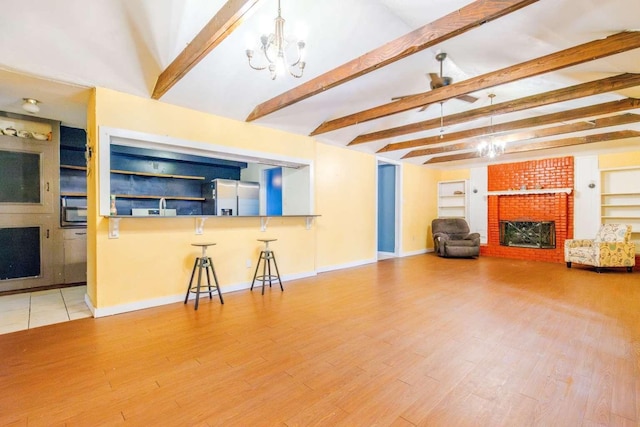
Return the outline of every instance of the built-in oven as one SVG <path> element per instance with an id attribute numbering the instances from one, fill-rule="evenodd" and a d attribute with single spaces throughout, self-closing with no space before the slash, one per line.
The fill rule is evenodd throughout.
<path id="1" fill-rule="evenodd" d="M 70 203 L 65 197 L 61 197 L 61 206 L 60 213 L 61 217 L 60 222 L 61 227 L 86 227 L 87 223 L 87 206 L 75 206 Z"/>

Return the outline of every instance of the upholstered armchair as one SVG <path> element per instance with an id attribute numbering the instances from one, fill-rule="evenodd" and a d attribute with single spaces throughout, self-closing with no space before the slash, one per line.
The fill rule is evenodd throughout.
<path id="1" fill-rule="evenodd" d="M 564 251 L 567 267 L 571 268 L 572 263 L 584 264 L 595 267 L 597 272 L 601 272 L 601 267 L 626 267 L 628 272 L 632 272 L 632 268 L 635 264 L 635 244 L 630 241 L 632 228 L 630 225 L 616 224 L 605 224 L 600 227 L 595 239 L 575 239 L 565 240 Z"/>
<path id="2" fill-rule="evenodd" d="M 432 231 L 434 242 L 434 250 L 439 256 L 446 257 L 475 257 L 479 256 L 480 250 L 480 237 L 479 233 L 471 233 L 467 222 L 461 218 L 440 218 L 432 220 Z"/>

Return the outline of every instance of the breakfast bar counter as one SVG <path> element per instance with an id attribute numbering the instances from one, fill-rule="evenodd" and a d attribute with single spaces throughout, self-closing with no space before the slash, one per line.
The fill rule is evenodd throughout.
<path id="1" fill-rule="evenodd" d="M 255 218 L 260 220 L 260 231 L 266 231 L 268 223 L 271 218 L 305 218 L 306 222 L 306 229 L 310 230 L 314 218 L 318 217 L 321 215 L 309 214 L 304 215 L 266 215 L 244 216 L 207 215 L 146 215 L 142 216 L 126 215 L 116 215 L 102 216 L 109 220 L 109 239 L 115 239 L 119 238 L 120 232 L 120 222 L 122 219 L 129 220 L 164 219 L 186 219 L 193 218 L 195 222 L 195 235 L 203 235 L 204 225 L 205 221 L 210 219 L 219 220 L 229 220 L 247 218 Z"/>

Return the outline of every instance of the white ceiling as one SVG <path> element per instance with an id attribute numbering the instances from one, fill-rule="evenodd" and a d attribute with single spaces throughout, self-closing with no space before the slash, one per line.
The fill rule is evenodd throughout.
<path id="1" fill-rule="evenodd" d="M 22 97 L 32 97 L 42 101 L 40 115 L 76 127 L 86 127 L 86 104 L 90 87 L 99 86 L 149 98 L 158 76 L 222 6 L 225 0 L 23 0 L 10 2 L 0 15 L 0 110 L 21 113 Z M 249 69 L 244 50 L 264 32 L 272 32 L 278 0 L 262 0 L 256 10 L 223 42 L 162 97 L 161 101 L 243 121 L 255 106 L 333 68 L 473 2 L 466 0 L 281 0 L 286 33 L 302 32 L 307 45 L 307 65 L 303 79 L 282 76 L 272 82 L 267 72 Z M 393 96 L 429 91 L 428 72 L 438 72 L 439 65 L 433 56 L 441 50 L 448 54 L 443 73 L 458 81 L 490 72 L 625 30 L 640 29 L 640 0 L 542 0 L 433 47 L 267 116 L 255 123 L 307 135 L 323 122 L 389 102 Z M 444 103 L 444 116 L 489 104 L 488 93 L 495 93 L 497 103 L 622 73 L 640 73 L 640 48 L 578 66 L 474 93 L 480 99 L 472 105 L 456 99 Z M 413 110 L 316 136 L 319 141 L 343 146 L 360 134 L 439 117 L 440 107 L 432 104 L 424 113 Z M 640 87 L 495 117 L 494 124 L 628 97 L 640 97 Z M 640 141 L 635 139 L 550 151 L 561 154 L 603 149 L 626 149 L 640 146 Z M 436 130 L 358 145 L 354 149 L 372 153 L 389 143 L 440 133 Z M 445 127 L 446 133 L 490 124 L 488 119 Z M 383 153 L 388 159 L 398 160 L 407 150 Z M 416 157 L 404 161 L 420 164 L 428 158 Z M 640 131 L 640 124 L 623 127 Z M 509 160 L 524 156 L 510 154 Z"/>

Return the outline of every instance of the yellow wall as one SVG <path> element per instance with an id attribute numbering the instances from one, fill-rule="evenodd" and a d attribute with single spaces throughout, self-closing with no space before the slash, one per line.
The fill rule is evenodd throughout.
<path id="1" fill-rule="evenodd" d="M 266 232 L 261 233 L 259 220 L 255 218 L 215 218 L 206 220 L 204 235 L 195 235 L 193 218 L 168 219 L 154 218 L 150 219 L 122 219 L 120 225 L 120 238 L 108 239 L 103 232 L 98 234 L 99 253 L 98 266 L 98 296 L 99 308 L 155 298 L 171 296 L 185 292 L 190 273 L 196 256 L 200 255 L 200 248 L 192 247 L 191 243 L 215 242 L 217 246 L 209 247 L 208 255 L 212 257 L 222 291 L 227 286 L 251 281 L 261 245 L 257 238 L 275 238 L 279 240 L 271 244 L 277 255 L 279 271 L 283 276 L 314 271 L 315 234 L 313 230 L 305 230 L 304 218 L 271 219 Z M 245 266 L 248 259 L 251 265 Z"/>
<path id="2" fill-rule="evenodd" d="M 376 180 L 377 161 L 373 155 L 319 143 L 313 139 L 251 124 L 227 119 L 105 89 L 97 88 L 89 110 L 88 135 L 93 152 L 88 183 L 89 205 L 88 294 L 94 306 L 100 309 L 179 295 L 185 293 L 194 258 L 200 253 L 190 243 L 211 241 L 218 244 L 210 249 L 222 288 L 250 283 L 260 248 L 257 238 L 271 237 L 279 239 L 272 245 L 277 254 L 281 274 L 293 276 L 376 260 Z M 108 141 L 98 141 L 98 129 L 102 126 L 128 130 L 281 155 L 314 160 L 314 182 L 315 213 L 322 215 L 315 219 L 311 230 L 306 230 L 305 218 L 271 218 L 265 233 L 260 232 L 260 220 L 256 218 L 211 218 L 206 220 L 204 236 L 195 235 L 195 218 L 157 218 L 137 219 L 123 218 L 120 222 L 120 238 L 108 239 L 109 220 L 98 216 L 97 199 L 99 192 L 99 145 Z M 435 187 L 437 172 L 409 164 L 404 171 L 404 209 L 403 252 L 424 250 L 429 240 L 426 236 L 431 219 L 435 214 Z"/>
<path id="3" fill-rule="evenodd" d="M 97 225 L 96 221 L 89 220 L 87 226 L 87 257 L 89 261 L 87 265 L 87 295 L 95 308 L 97 299 L 97 288 L 96 265 L 95 261 L 97 257 L 97 242 L 96 235 Z M 93 154 L 96 150 L 96 142 L 97 138 L 96 129 L 96 115 L 95 90 L 93 90 L 89 99 L 87 113 L 87 145 Z M 94 155 L 88 160 L 87 181 L 87 187 L 90 198 L 97 193 L 96 163 Z M 87 210 L 88 218 L 92 219 L 97 217 L 97 207 L 95 202 L 93 203 L 88 203 Z"/>
<path id="4" fill-rule="evenodd" d="M 210 250 L 222 288 L 250 283 L 261 245 L 255 239 L 269 237 L 278 238 L 272 247 L 276 251 L 281 275 L 297 276 L 376 260 L 376 181 L 377 161 L 374 155 L 320 143 L 310 138 L 207 114 L 97 87 L 91 101 L 88 114 L 88 139 L 93 151 L 88 182 L 88 199 L 90 219 L 88 223 L 88 294 L 94 306 L 100 309 L 164 298 L 172 298 L 185 292 L 194 260 L 200 251 L 190 243 L 211 241 L 217 243 Z M 124 218 L 120 220 L 120 238 L 108 239 L 109 220 L 98 215 L 97 201 L 99 193 L 99 150 L 100 144 L 98 130 L 103 126 L 171 137 L 311 160 L 314 165 L 314 197 L 316 218 L 311 229 L 307 231 L 305 218 L 270 218 L 266 232 L 261 232 L 259 218 L 210 218 L 205 221 L 204 235 L 195 235 L 195 218 L 152 218 L 142 219 Z M 414 165 L 403 165 L 403 208 L 402 253 L 418 252 L 432 246 L 429 231 L 431 220 L 436 214 L 436 182 L 441 179 L 441 172 Z"/>
<path id="5" fill-rule="evenodd" d="M 470 169 L 459 169 L 457 170 L 440 170 L 439 182 L 440 181 L 459 180 L 470 179 Z"/>
<path id="6" fill-rule="evenodd" d="M 377 166 L 375 156 L 324 144 L 317 144 L 316 165 L 316 208 L 321 217 L 317 219 L 318 244 L 317 249 L 317 265 L 319 269 L 367 260 L 376 259 L 376 183 L 375 179 Z"/>
<path id="7" fill-rule="evenodd" d="M 162 102 L 134 96 L 102 88 L 96 89 L 98 103 L 97 108 L 97 125 L 131 130 L 195 141 L 206 142 L 240 148 L 287 155 L 292 157 L 313 159 L 316 144 L 313 139 L 249 123 L 224 118 L 168 104 Z"/>
<path id="8" fill-rule="evenodd" d="M 640 165 L 640 151 L 633 152 L 615 153 L 609 154 L 605 154 L 599 155 L 599 168 L 602 169 L 614 168 L 623 167 L 636 166 Z"/>
<path id="9" fill-rule="evenodd" d="M 185 292 L 192 266 L 199 250 L 190 243 L 212 241 L 218 244 L 210 250 L 223 291 L 226 286 L 246 283 L 251 280 L 261 244 L 255 239 L 269 237 L 279 239 L 273 244 L 282 276 L 315 272 L 315 229 L 305 230 L 305 218 L 278 218 L 270 220 L 266 232 L 260 232 L 260 219 L 214 218 L 205 221 L 204 235 L 195 235 L 195 218 L 179 218 L 122 219 L 120 223 L 120 238 L 108 239 L 108 220 L 97 215 L 97 195 L 99 191 L 97 164 L 99 144 L 109 142 L 97 141 L 93 150 L 92 175 L 88 181 L 88 189 L 91 220 L 88 227 L 90 235 L 95 236 L 95 244 L 90 238 L 88 254 L 88 293 L 95 307 L 101 308 L 178 295 Z M 95 139 L 98 127 L 104 126 L 173 137 L 183 139 L 310 159 L 315 157 L 315 141 L 310 138 L 202 113 L 105 89 L 99 88 L 95 90 L 95 106 L 87 133 Z M 249 259 L 252 267 L 245 266 Z"/>
<path id="10" fill-rule="evenodd" d="M 437 216 L 437 182 L 440 176 L 440 171 L 434 170 L 411 164 L 404 164 L 402 168 L 403 172 L 402 180 L 403 184 L 402 195 L 403 205 L 402 253 L 418 252 L 426 248 L 433 248 L 433 243 L 431 235 L 431 220 Z"/>

